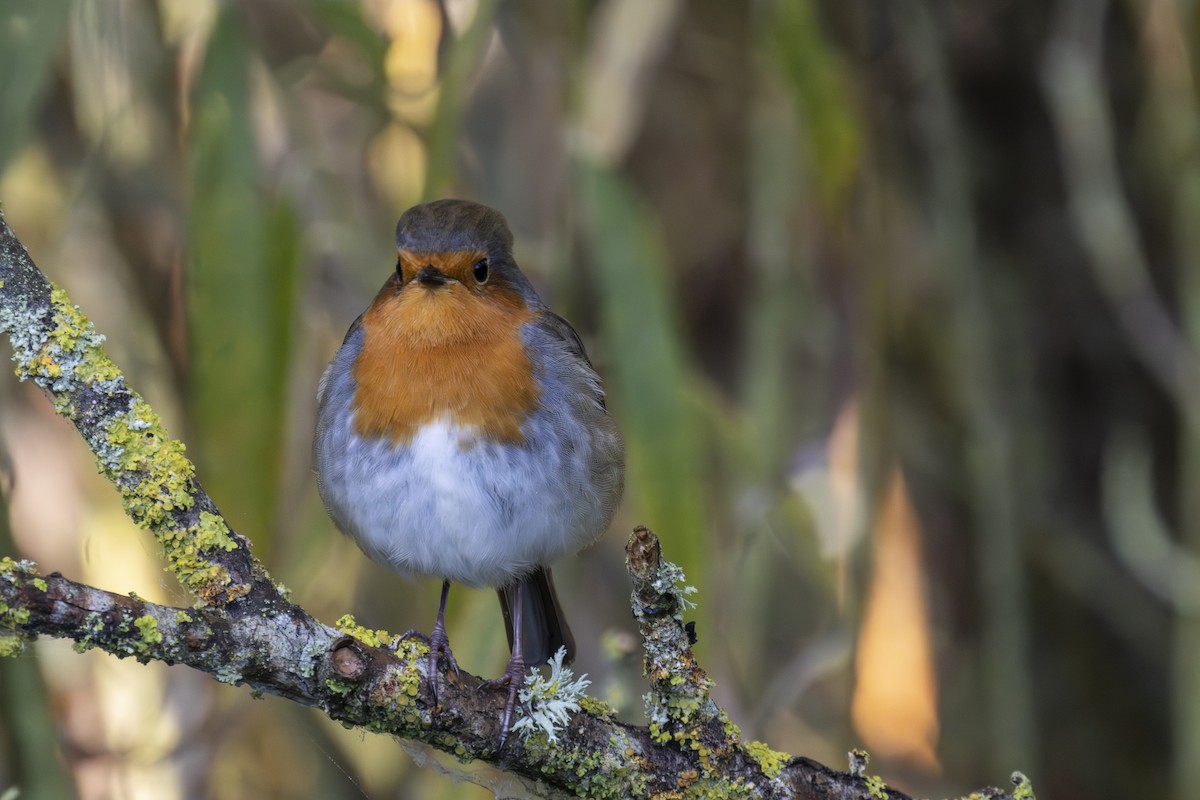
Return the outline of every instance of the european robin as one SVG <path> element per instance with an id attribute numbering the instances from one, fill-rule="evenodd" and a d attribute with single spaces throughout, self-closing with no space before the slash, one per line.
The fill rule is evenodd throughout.
<path id="1" fill-rule="evenodd" d="M 553 588 L 549 564 L 596 541 L 608 527 L 623 491 L 624 449 L 616 425 L 606 410 L 601 384 L 573 327 L 545 306 L 513 259 L 512 236 L 502 215 L 489 207 L 464 200 L 440 200 L 412 207 L 400 217 L 396 230 L 398 257 L 395 269 L 365 312 L 353 324 L 320 381 L 314 455 L 319 492 L 332 519 L 368 556 L 404 576 L 435 576 L 443 579 L 437 618 L 430 637 L 429 677 L 436 697 L 439 655 L 457 672 L 443 621 L 450 582 L 497 589 L 512 655 L 503 675 L 484 685 L 509 687 L 499 742 L 504 743 L 527 664 L 541 664 L 563 646 L 571 658 L 575 645 Z"/>

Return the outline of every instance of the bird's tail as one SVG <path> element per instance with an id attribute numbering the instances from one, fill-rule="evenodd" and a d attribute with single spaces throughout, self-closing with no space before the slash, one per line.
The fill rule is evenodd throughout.
<path id="1" fill-rule="evenodd" d="M 522 620 L 521 631 L 523 652 L 525 663 L 530 666 L 539 666 L 551 658 L 561 646 L 567 648 L 564 663 L 572 662 L 575 652 L 575 643 L 556 595 L 549 567 L 538 566 L 534 571 L 518 581 L 497 590 L 505 624 L 508 641 L 511 651 L 514 641 L 512 618 L 517 603 L 521 604 Z"/>

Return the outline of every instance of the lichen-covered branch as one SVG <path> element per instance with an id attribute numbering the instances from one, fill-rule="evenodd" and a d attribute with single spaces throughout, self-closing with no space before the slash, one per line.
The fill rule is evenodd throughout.
<path id="1" fill-rule="evenodd" d="M 650 737 L 656 742 L 677 746 L 690 756 L 694 768 L 679 779 L 683 797 L 860 798 L 872 797 L 899 800 L 906 796 L 887 787 L 881 777 L 868 775 L 857 751 L 852 755 L 850 772 L 838 772 L 808 759 L 775 751 L 762 742 L 744 742 L 739 729 L 710 697 L 712 681 L 697 663 L 691 648 L 697 637 L 684 619 L 684 612 L 693 605 L 694 588 L 685 584 L 682 570 L 662 558 L 660 542 L 652 531 L 639 525 L 628 541 L 625 558 L 633 589 L 631 601 L 643 643 L 645 672 L 652 685 L 646 701 Z M 999 789 L 987 788 L 973 794 L 981 800 L 1010 797 Z M 1013 780 L 1020 790 L 1013 797 L 1033 797 L 1023 776 L 1014 773 Z"/>
<path id="2" fill-rule="evenodd" d="M 650 727 L 621 723 L 607 704 L 578 693 L 583 684 L 572 684 L 570 699 L 555 698 L 553 680 L 530 694 L 554 712 L 519 730 L 499 752 L 499 721 L 506 690 L 481 690 L 481 679 L 466 673 L 437 674 L 436 698 L 427 673 L 428 644 L 420 635 L 394 641 L 385 632 L 365 630 L 346 617 L 334 627 L 324 625 L 290 601 L 251 554 L 248 540 L 231 530 L 200 485 L 182 444 L 170 438 L 153 410 L 132 390 L 101 348 L 103 339 L 65 294 L 39 272 L 0 214 L 0 328 L 11 340 L 18 376 L 42 386 L 59 412 L 71 420 L 95 456 L 98 468 L 117 488 L 131 517 L 159 540 L 169 569 L 199 598 L 196 608 L 173 608 L 79 584 L 57 574 L 41 575 L 30 562 L 0 558 L 0 656 L 18 651 L 23 638 L 44 635 L 72 639 L 79 649 L 98 648 L 117 656 L 184 664 L 221 680 L 321 708 L 331 718 L 369 730 L 426 743 L 464 760 L 483 759 L 526 781 L 532 793 L 599 798 L 904 798 L 859 769 L 845 773 L 741 739 L 740 731 L 710 697 L 711 681 L 694 659 L 690 630 L 683 621 L 690 591 L 678 569 L 662 559 L 658 539 L 644 527 L 633 532 L 627 552 L 636 616 L 645 646 Z M 974 795 L 981 798 L 1031 798 L 1026 782 L 1010 795 L 991 788 Z M 565 727 L 548 727 L 546 720 L 565 720 Z"/>
<path id="3" fill-rule="evenodd" d="M 125 384 L 124 377 L 101 348 L 103 338 L 61 289 L 51 283 L 36 267 L 0 214 L 0 331 L 9 335 L 18 377 L 44 388 L 59 413 L 71 420 L 95 456 L 99 470 L 116 485 L 130 518 L 156 535 L 172 572 L 206 604 L 221 606 L 256 591 L 264 597 L 278 594 L 261 565 L 252 557 L 247 540 L 232 532 L 196 479 L 194 466 L 184 455 L 184 446 L 169 436 L 154 411 Z"/>
<path id="4" fill-rule="evenodd" d="M 46 635 L 73 640 L 79 653 L 96 647 L 117 656 L 182 664 L 207 672 L 221 682 L 247 685 L 309 704 L 321 702 L 321 681 L 331 668 L 327 663 L 328 642 L 345 636 L 284 605 L 273 615 L 258 618 L 234 616 L 206 608 L 174 608 L 153 603 L 134 595 L 120 595 L 74 582 L 58 574 L 40 575 L 31 562 L 0 558 L 0 629 L 16 630 L 25 635 Z"/>

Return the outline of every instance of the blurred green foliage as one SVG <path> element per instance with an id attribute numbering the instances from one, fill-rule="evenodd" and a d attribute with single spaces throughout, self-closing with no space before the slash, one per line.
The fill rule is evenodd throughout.
<path id="1" fill-rule="evenodd" d="M 192 422 L 205 441 L 198 453 L 198 467 L 231 523 L 239 529 L 253 530 L 264 557 L 268 557 L 282 475 L 287 398 L 301 271 L 302 230 L 289 198 L 275 194 L 266 184 L 257 160 L 256 144 L 249 117 L 253 51 L 237 12 L 223 8 L 212 34 L 196 93 L 190 142 L 187 249 L 189 354 L 188 394 Z"/>
<path id="2" fill-rule="evenodd" d="M 685 359 L 663 247 L 657 236 L 651 212 L 623 180 L 604 167 L 583 163 L 577 168 L 580 205 L 599 276 L 599 300 L 602 310 L 606 352 L 626 354 L 612 362 L 607 382 L 614 413 L 618 413 L 627 443 L 627 501 L 636 505 L 644 519 L 652 520 L 671 556 L 694 579 L 704 583 L 705 554 L 713 548 L 706 520 L 703 478 L 703 442 L 694 393 L 696 379 Z"/>
<path id="3" fill-rule="evenodd" d="M 4 26 L 0 28 L 0 72 L 3 90 L 0 94 L 0 114 L 7 122 L 0 130 L 0 164 L 9 162 L 31 133 L 38 104 L 51 78 L 52 59 L 70 8 L 69 3 L 34 0 L 16 0 L 6 6 Z"/>

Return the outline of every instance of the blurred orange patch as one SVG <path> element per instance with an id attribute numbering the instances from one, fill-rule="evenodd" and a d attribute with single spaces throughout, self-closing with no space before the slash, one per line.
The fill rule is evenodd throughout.
<path id="1" fill-rule="evenodd" d="M 942 769 L 935 753 L 939 730 L 936 677 L 926 596 L 926 578 L 920 552 L 920 529 L 902 473 L 895 467 L 873 529 L 874 563 L 859 635 L 855 664 L 856 682 L 852 703 L 852 722 L 867 747 L 879 757 L 906 761 L 923 770 L 936 774 Z"/>

